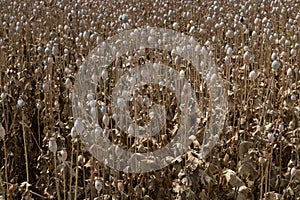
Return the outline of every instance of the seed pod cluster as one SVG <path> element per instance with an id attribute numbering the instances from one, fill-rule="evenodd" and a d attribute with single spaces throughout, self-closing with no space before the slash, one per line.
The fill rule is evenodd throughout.
<path id="1" fill-rule="evenodd" d="M 106 0 L 97 1 L 91 0 L 58 1 L 2 0 L 0 6 L 0 109 L 1 116 L 0 135 L 0 184 L 5 190 L 4 199 L 36 198 L 51 199 L 166 199 L 296 199 L 300 196 L 299 180 L 300 69 L 300 5 L 299 1 L 236 0 L 220 1 L 210 0 L 200 1 L 188 0 L 182 1 L 162 0 L 149 1 L 125 0 L 116 1 Z M 168 145 L 182 128 L 179 123 L 185 120 L 185 110 L 195 111 L 194 107 L 187 108 L 183 104 L 179 105 L 178 100 L 185 99 L 185 103 L 195 99 L 188 99 L 188 85 L 180 85 L 182 80 L 187 80 L 195 92 L 202 116 L 195 121 L 191 120 L 186 123 L 199 123 L 199 128 L 186 140 L 192 142 L 187 152 L 181 157 L 182 144 L 178 143 L 170 148 L 170 156 L 164 159 L 142 161 L 154 165 L 158 162 L 175 161 L 164 169 L 142 174 L 115 172 L 93 157 L 96 148 L 105 148 L 107 155 L 100 156 L 116 157 L 115 166 L 123 162 L 125 151 L 149 154 Z M 153 27 L 149 35 L 143 33 L 139 35 L 133 31 L 129 33 L 130 40 L 139 45 L 139 49 L 128 51 L 114 47 L 109 48 L 117 57 L 113 62 L 101 67 L 102 72 L 92 74 L 90 78 L 95 91 L 84 91 L 84 101 L 73 104 L 76 78 L 78 74 L 88 68 L 85 62 L 96 47 L 112 36 L 139 27 Z M 213 117 L 221 108 L 211 109 L 210 105 L 216 105 L 222 101 L 219 94 L 214 93 L 208 86 L 225 88 L 228 99 L 228 108 L 226 112 L 226 122 L 218 138 L 205 138 L 210 127 L 218 124 L 218 120 Z M 145 84 L 140 80 L 148 80 L 154 70 L 158 70 L 158 64 L 164 64 L 178 73 L 178 82 L 172 82 L 171 77 L 164 77 L 154 84 Z M 207 61 L 204 57 L 197 67 L 182 55 L 196 56 L 203 55 L 210 56 L 218 70 L 211 73 L 200 71 Z M 124 91 L 116 98 L 111 91 L 121 78 L 128 75 L 126 82 L 136 86 L 132 91 Z M 158 41 L 155 34 L 156 26 L 174 30 L 180 33 L 172 38 L 163 38 Z M 199 43 L 194 49 L 188 45 L 177 44 L 177 37 L 183 34 L 191 36 Z M 169 51 L 158 49 L 145 48 L 145 44 L 165 44 L 171 41 L 176 43 L 176 48 Z M 91 117 L 87 119 L 73 117 L 73 107 L 80 108 L 82 113 L 89 113 Z M 136 137 L 139 132 L 146 132 L 147 128 L 159 132 L 154 136 L 143 138 Z M 144 68 L 134 77 L 131 70 L 148 63 L 155 63 L 152 68 Z M 201 151 L 207 151 L 209 145 L 202 145 L 203 140 L 214 147 L 205 159 L 199 159 Z M 134 122 L 127 119 L 117 120 L 116 113 L 125 110 Z M 103 140 L 108 140 L 119 147 L 114 149 L 109 146 L 101 146 Z M 85 133 L 94 133 L 93 141 L 86 141 Z M 225 79 L 225 86 L 219 86 L 219 78 Z M 89 128 L 87 121 L 96 126 Z M 173 92 L 177 86 L 183 90 Z M 136 157 L 132 156 L 130 160 L 137 165 L 134 161 Z M 165 87 L 170 82 L 170 88 Z"/>

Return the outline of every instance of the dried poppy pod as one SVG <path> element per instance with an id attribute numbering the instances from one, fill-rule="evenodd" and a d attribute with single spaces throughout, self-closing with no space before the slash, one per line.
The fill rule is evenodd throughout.
<path id="1" fill-rule="evenodd" d="M 271 56 L 272 61 L 273 61 L 277 59 L 278 59 L 278 57 L 277 53 L 273 52 Z"/>
<path id="2" fill-rule="evenodd" d="M 233 52 L 233 49 L 230 47 L 228 47 L 226 51 L 226 53 L 228 56 L 232 56 Z"/>
<path id="3" fill-rule="evenodd" d="M 56 140 L 55 138 L 50 138 L 49 142 L 48 143 L 48 147 L 51 152 L 56 153 L 57 149 L 57 145 Z"/>
<path id="4" fill-rule="evenodd" d="M 17 102 L 17 106 L 21 108 L 21 106 L 22 108 L 25 104 L 24 100 L 20 97 Z"/>
<path id="5" fill-rule="evenodd" d="M 274 60 L 271 65 L 273 71 L 277 72 L 281 65 L 281 64 L 278 60 Z"/>
<path id="6" fill-rule="evenodd" d="M 268 141 L 270 142 L 274 142 L 275 138 L 274 133 L 268 133 L 267 138 L 268 136 Z"/>
<path id="7" fill-rule="evenodd" d="M 251 53 L 248 51 L 247 50 L 244 54 L 243 59 L 244 57 L 244 62 L 247 63 L 249 63 L 251 58 Z"/>
<path id="8" fill-rule="evenodd" d="M 294 94 L 291 95 L 291 100 L 294 101 L 298 100 L 297 99 L 296 95 Z"/>
<path id="9" fill-rule="evenodd" d="M 266 158 L 261 157 L 260 156 L 258 160 L 261 165 L 262 165 L 266 162 Z"/>
<path id="10" fill-rule="evenodd" d="M 257 78 L 257 74 L 256 71 L 252 70 L 249 74 L 249 78 L 252 80 L 255 80 Z"/>
<path id="11" fill-rule="evenodd" d="M 98 178 L 96 178 L 95 181 L 94 186 L 98 193 L 102 190 L 103 185 L 100 179 Z"/>
<path id="12" fill-rule="evenodd" d="M 119 180 L 118 180 L 117 184 L 117 188 L 120 193 L 124 193 L 125 190 L 123 181 Z"/>
<path id="13" fill-rule="evenodd" d="M 107 126 L 108 128 L 109 122 L 110 120 L 108 115 L 106 114 L 104 114 L 102 120 L 102 121 L 106 128 Z"/>
<path id="14" fill-rule="evenodd" d="M 296 167 L 293 167 L 290 171 L 291 176 L 289 177 L 293 178 L 297 172 L 298 171 Z"/>
<path id="15" fill-rule="evenodd" d="M 1 96 L 2 101 L 3 100 L 6 98 L 6 94 L 5 93 L 1 93 L 0 98 Z"/>
<path id="16" fill-rule="evenodd" d="M 1 123 L 0 125 L 0 140 L 4 140 L 5 134 L 5 130 L 3 126 L 2 125 Z"/>
<path id="17" fill-rule="evenodd" d="M 81 119 L 76 119 L 75 123 L 74 121 L 74 126 L 75 130 L 78 134 L 82 134 L 85 129 L 84 125 Z"/>
<path id="18" fill-rule="evenodd" d="M 60 156 L 60 158 L 59 158 L 62 163 L 64 163 L 66 161 L 67 157 L 67 152 L 65 148 L 63 148 L 60 152 L 59 150 Z"/>
<path id="19" fill-rule="evenodd" d="M 72 80 L 71 82 L 70 78 L 66 78 L 65 83 L 64 83 L 67 89 L 71 89 L 72 85 Z"/>

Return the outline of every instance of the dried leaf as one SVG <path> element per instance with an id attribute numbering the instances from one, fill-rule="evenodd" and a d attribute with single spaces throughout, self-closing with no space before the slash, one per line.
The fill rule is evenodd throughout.
<path id="1" fill-rule="evenodd" d="M 226 179 L 226 183 L 232 186 L 233 187 L 240 187 L 245 185 L 245 184 L 236 174 L 233 170 L 229 169 L 225 170 L 224 170 L 222 174 L 222 177 Z"/>
<path id="2" fill-rule="evenodd" d="M 253 145 L 253 143 L 248 141 L 242 141 L 239 146 L 238 155 L 241 160 L 244 158 L 244 154 L 248 152 L 249 148 Z"/>
<path id="3" fill-rule="evenodd" d="M 251 189 L 245 186 L 241 186 L 238 191 L 238 194 L 236 200 L 246 200 L 244 199 L 250 200 L 254 200 L 254 197 L 252 193 Z"/>

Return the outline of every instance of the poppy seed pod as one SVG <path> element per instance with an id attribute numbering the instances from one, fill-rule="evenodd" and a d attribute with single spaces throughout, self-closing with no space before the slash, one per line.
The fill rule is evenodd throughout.
<path id="1" fill-rule="evenodd" d="M 54 153 L 56 153 L 57 149 L 57 144 L 55 138 L 50 138 L 48 145 L 49 150 Z"/>
<path id="2" fill-rule="evenodd" d="M 101 112 L 104 113 L 108 110 L 107 109 L 106 106 L 102 105 L 101 108 Z"/>
<path id="3" fill-rule="evenodd" d="M 266 159 L 262 157 L 258 157 L 260 158 L 258 160 L 261 165 L 263 165 L 266 161 Z"/>
<path id="4" fill-rule="evenodd" d="M 39 111 L 42 107 L 42 106 L 41 102 L 37 102 L 36 105 L 36 106 Z"/>
<path id="5" fill-rule="evenodd" d="M 5 130 L 3 126 L 2 125 L 1 123 L 0 125 L 0 140 L 3 140 L 5 135 Z"/>
<path id="6" fill-rule="evenodd" d="M 287 76 L 292 76 L 293 72 L 291 68 L 290 67 L 287 71 Z"/>
<path id="7" fill-rule="evenodd" d="M 293 48 L 290 50 L 290 54 L 293 56 L 295 56 L 297 51 Z"/>
<path id="8" fill-rule="evenodd" d="M 22 98 L 19 98 L 17 102 L 18 107 L 22 107 L 26 104 L 25 103 Z"/>
<path id="9" fill-rule="evenodd" d="M 94 131 L 95 135 L 98 136 L 102 136 L 103 132 L 101 128 L 100 127 L 96 127 Z"/>
<path id="10" fill-rule="evenodd" d="M 134 135 L 135 132 L 133 127 L 130 125 L 128 128 L 127 132 L 129 133 L 127 134 Z"/>
<path id="11" fill-rule="evenodd" d="M 148 78 L 149 73 L 147 69 L 142 69 L 141 72 L 142 77 L 146 78 L 147 76 Z"/>
<path id="12" fill-rule="evenodd" d="M 49 47 L 46 47 L 45 49 L 45 53 L 46 55 L 50 55 L 51 53 L 51 51 Z"/>
<path id="13" fill-rule="evenodd" d="M 118 98 L 117 101 L 117 105 L 122 108 L 124 108 L 126 105 L 126 103 L 124 99 L 122 98 Z"/>
<path id="14" fill-rule="evenodd" d="M 290 40 L 286 40 L 285 42 L 285 46 L 288 47 L 290 47 L 291 43 L 291 41 Z"/>
<path id="15" fill-rule="evenodd" d="M 232 56 L 233 52 L 233 49 L 230 47 L 228 47 L 226 51 L 226 53 L 228 56 Z"/>
<path id="16" fill-rule="evenodd" d="M 101 181 L 102 180 L 96 179 L 94 184 L 96 185 L 94 185 L 96 190 L 98 191 L 96 192 L 100 192 L 103 186 Z"/>
<path id="17" fill-rule="evenodd" d="M 122 155 L 123 149 L 118 146 L 116 146 L 115 149 L 115 154 L 118 158 L 119 157 Z"/>
<path id="18" fill-rule="evenodd" d="M 146 95 L 143 99 L 143 103 L 146 104 L 150 103 L 149 102 L 149 97 L 147 96 Z"/>
<path id="19" fill-rule="evenodd" d="M 179 75 L 179 76 L 182 80 L 185 76 L 185 71 L 184 70 L 180 70 Z"/>
<path id="20" fill-rule="evenodd" d="M 281 65 L 279 61 L 275 60 L 274 60 L 271 65 L 272 69 L 275 71 L 276 71 L 280 68 L 280 64 Z"/>
<path id="21" fill-rule="evenodd" d="M 123 193 L 124 191 L 124 185 L 122 181 L 118 181 L 117 186 L 117 190 L 118 188 L 119 192 Z"/>
<path id="22" fill-rule="evenodd" d="M 97 119 L 98 115 L 98 109 L 96 107 L 92 107 L 91 110 L 91 112 L 93 119 Z"/>
<path id="23" fill-rule="evenodd" d="M 255 41 L 257 39 L 258 35 L 256 31 L 254 30 L 252 33 L 252 37 Z"/>
<path id="24" fill-rule="evenodd" d="M 299 118 L 299 111 L 300 110 L 296 109 L 294 111 L 295 116 L 298 118 Z"/>
<path id="25" fill-rule="evenodd" d="M 83 123 L 81 119 L 76 119 L 75 123 L 74 124 L 75 130 L 78 134 L 82 134 L 85 128 Z"/>
<path id="26" fill-rule="evenodd" d="M 5 93 L 1 93 L 1 96 L 0 96 L 2 100 L 6 98 L 6 94 Z"/>
<path id="27" fill-rule="evenodd" d="M 67 78 L 65 82 L 65 85 L 67 89 L 70 89 L 72 86 L 72 80 L 71 82 L 70 78 Z"/>
<path id="28" fill-rule="evenodd" d="M 107 70 L 103 70 L 101 74 L 102 79 L 105 80 L 107 79 L 108 75 L 108 74 Z"/>
<path id="29" fill-rule="evenodd" d="M 214 85 L 215 84 L 216 84 L 217 79 L 217 75 L 215 73 L 211 75 L 210 80 L 210 84 Z"/>
<path id="30" fill-rule="evenodd" d="M 121 20 L 124 22 L 128 22 L 129 16 L 128 18 L 128 14 L 124 13 L 125 14 L 121 15 Z"/>
<path id="31" fill-rule="evenodd" d="M 178 23 L 176 22 L 174 22 L 173 25 L 173 29 L 177 30 L 179 27 Z"/>
<path id="32" fill-rule="evenodd" d="M 49 56 L 47 60 L 48 64 L 51 66 L 54 62 L 54 60 L 52 56 Z"/>
<path id="33" fill-rule="evenodd" d="M 104 128 L 102 134 L 103 132 L 103 137 L 108 138 L 110 133 L 110 129 L 106 128 Z"/>
<path id="34" fill-rule="evenodd" d="M 278 128 L 281 133 L 284 129 L 284 125 L 282 123 L 278 125 L 280 126 Z"/>
<path id="35" fill-rule="evenodd" d="M 44 49 L 40 46 L 38 46 L 37 51 L 38 54 L 42 54 L 43 50 Z"/>
<path id="36" fill-rule="evenodd" d="M 290 174 L 291 172 L 291 177 L 292 179 L 297 172 L 297 169 L 294 167 L 292 168 Z"/>
<path id="37" fill-rule="evenodd" d="M 271 58 L 273 61 L 277 59 L 278 58 L 277 53 L 273 52 L 271 56 Z"/>
<path id="38" fill-rule="evenodd" d="M 75 127 L 72 127 L 71 129 L 71 133 L 70 134 L 72 138 L 76 138 L 78 134 L 77 133 Z"/>
<path id="39" fill-rule="evenodd" d="M 268 133 L 267 137 L 268 137 L 269 142 L 274 142 L 275 138 L 274 133 Z"/>
<path id="40" fill-rule="evenodd" d="M 249 78 L 252 80 L 256 79 L 257 78 L 257 74 L 253 69 L 249 74 Z"/>
<path id="41" fill-rule="evenodd" d="M 90 36 L 90 35 L 89 31 L 84 31 L 83 35 L 83 39 L 86 41 L 88 41 L 88 40 Z"/>
<path id="42" fill-rule="evenodd" d="M 64 50 L 64 54 L 66 55 L 69 54 L 69 51 L 66 47 Z"/>
<path id="43" fill-rule="evenodd" d="M 66 149 L 63 149 L 59 152 L 61 156 L 60 158 L 61 162 L 65 162 L 67 158 L 67 153 Z"/>
<path id="44" fill-rule="evenodd" d="M 196 140 L 196 136 L 195 135 L 191 135 L 190 137 L 189 135 L 189 140 L 193 141 Z"/>
<path id="45" fill-rule="evenodd" d="M 91 101 L 95 99 L 95 94 L 94 93 L 91 93 L 87 94 L 87 97 L 88 101 Z"/>
<path id="46" fill-rule="evenodd" d="M 286 58 L 287 56 L 287 52 L 283 51 L 283 53 L 282 51 L 280 55 L 282 58 Z"/>
<path id="47" fill-rule="evenodd" d="M 213 36 L 212 39 L 213 44 L 214 43 L 218 43 L 219 40 L 217 36 Z"/>
<path id="48" fill-rule="evenodd" d="M 104 114 L 102 120 L 103 123 L 107 128 L 109 124 L 109 118 L 107 114 Z"/>
<path id="49" fill-rule="evenodd" d="M 225 59 L 225 65 L 228 66 L 229 66 L 230 62 L 230 58 L 227 56 L 226 55 L 224 61 Z"/>
<path id="50" fill-rule="evenodd" d="M 201 35 L 205 35 L 207 33 L 206 30 L 205 30 L 202 28 L 200 28 L 199 32 Z"/>
<path id="51" fill-rule="evenodd" d="M 52 54 L 55 56 L 57 56 L 59 52 L 59 47 L 58 43 L 54 43 L 53 47 L 52 48 Z"/>
<path id="52" fill-rule="evenodd" d="M 247 50 L 244 54 L 244 58 L 243 56 L 245 62 L 249 62 L 251 57 L 250 51 L 249 53 Z"/>

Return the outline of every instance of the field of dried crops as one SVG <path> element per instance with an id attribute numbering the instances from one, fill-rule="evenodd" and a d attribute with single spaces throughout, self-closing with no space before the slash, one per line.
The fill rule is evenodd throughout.
<path id="1" fill-rule="evenodd" d="M 166 0 L 141 1 L 137 0 L 120 1 L 104 0 L 52 0 L 48 1 L 10 0 L 0 0 L 0 114 L 0 199 L 159 199 L 271 199 L 300 199 L 300 69 L 300 0 L 226 0 L 222 1 Z M 154 27 L 171 29 L 195 38 L 207 51 L 218 68 L 219 74 L 225 82 L 224 86 L 228 97 L 228 106 L 225 123 L 217 143 L 204 159 L 198 158 L 211 116 L 209 105 L 208 83 L 213 77 L 203 77 L 194 70 L 189 61 L 171 52 L 154 49 L 133 50 L 114 61 L 106 72 L 102 74 L 94 94 L 97 98 L 95 111 L 104 134 L 114 143 L 127 150 L 141 153 L 155 150 L 164 146 L 171 141 L 178 127 L 178 120 L 182 113 L 175 103 L 176 99 L 170 90 L 159 85 L 145 85 L 137 91 L 137 100 L 130 102 L 130 114 L 141 127 L 151 119 L 148 109 L 154 102 L 165 105 L 167 114 L 166 125 L 158 135 L 142 140 L 132 137 L 118 129 L 112 117 L 111 101 L 112 95 L 110 88 L 124 74 L 130 69 L 142 64 L 156 61 L 170 66 L 189 80 L 197 96 L 201 100 L 200 109 L 204 114 L 188 151 L 174 162 L 163 169 L 145 173 L 127 173 L 111 169 L 91 155 L 79 136 L 74 125 L 72 102 L 73 85 L 78 71 L 91 51 L 106 39 L 118 33 L 140 27 Z"/>

